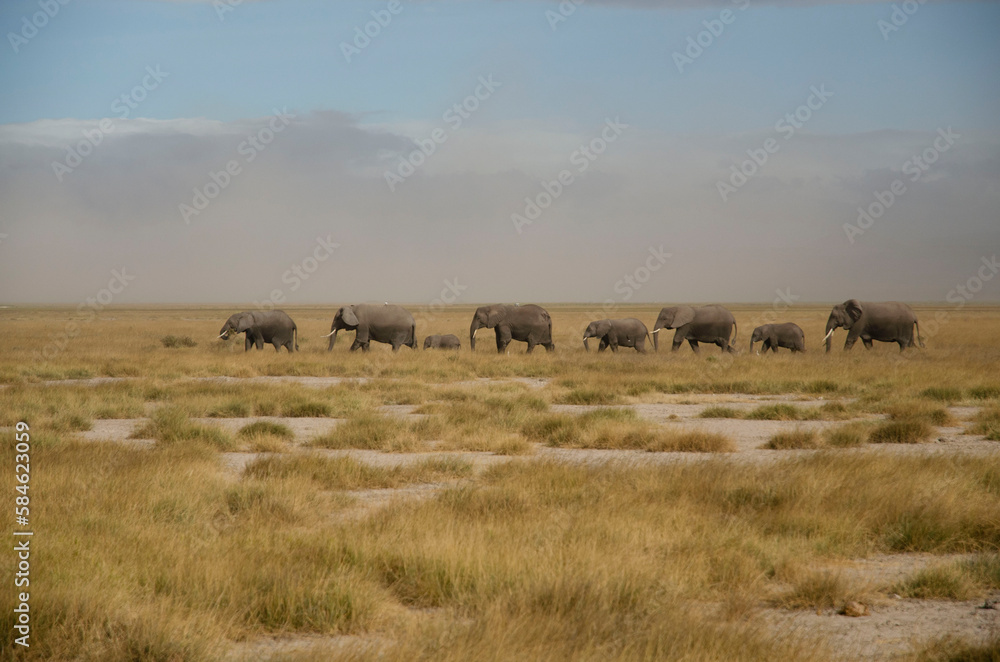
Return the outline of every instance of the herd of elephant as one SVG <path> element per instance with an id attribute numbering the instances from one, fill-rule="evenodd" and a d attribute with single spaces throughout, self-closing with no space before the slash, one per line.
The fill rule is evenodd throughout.
<path id="1" fill-rule="evenodd" d="M 654 349 L 658 350 L 658 333 L 665 328 L 675 330 L 671 349 L 676 351 L 686 340 L 696 353 L 700 343 L 717 345 L 724 352 L 734 353 L 738 330 L 734 316 L 720 304 L 695 307 L 681 305 L 662 308 L 651 333 L 642 321 L 634 318 L 597 320 L 588 325 L 583 335 L 584 347 L 589 351 L 588 339 L 599 338 L 598 352 L 610 348 L 614 352 L 623 347 L 645 353 L 647 338 L 652 338 Z M 869 350 L 874 341 L 898 343 L 900 351 L 914 346 L 914 328 L 919 347 L 924 347 L 916 315 L 908 305 L 896 302 L 869 303 L 852 299 L 833 307 L 826 325 L 825 347 L 830 352 L 834 329 L 843 328 L 848 331 L 844 349 L 849 350 L 859 338 Z M 395 352 L 403 345 L 417 349 L 416 325 L 413 317 L 403 306 L 359 304 L 340 308 L 334 317 L 329 335 L 328 350 L 333 350 L 339 331 L 355 331 L 355 339 L 350 349 L 368 351 L 371 341 L 390 344 Z M 496 305 L 477 307 L 470 328 L 470 346 L 474 352 L 477 331 L 482 328 L 494 329 L 498 353 L 504 353 L 512 340 L 527 343 L 527 354 L 538 344 L 550 352 L 554 350 L 551 317 L 545 309 L 536 305 Z M 245 333 L 245 350 L 271 343 L 278 352 L 282 346 L 290 352 L 297 350 L 297 325 L 283 310 L 242 312 L 232 315 L 223 326 L 219 337 L 227 339 L 231 333 Z M 764 352 L 787 348 L 794 353 L 806 351 L 803 330 L 795 323 L 764 324 L 754 329 L 750 339 L 750 352 L 759 341 Z M 461 343 L 457 335 L 428 335 L 423 342 L 423 349 L 460 349 Z"/>

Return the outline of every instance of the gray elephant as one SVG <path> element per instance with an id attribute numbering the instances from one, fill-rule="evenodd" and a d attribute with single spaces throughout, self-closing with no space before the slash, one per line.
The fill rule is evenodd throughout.
<path id="1" fill-rule="evenodd" d="M 897 302 L 860 302 L 854 298 L 833 307 L 826 325 L 826 335 L 823 340 L 827 352 L 831 351 L 833 331 L 838 328 L 849 329 L 843 350 L 850 350 L 858 339 L 861 339 L 867 349 L 871 349 L 873 340 L 898 343 L 901 352 L 908 347 L 916 347 L 914 340 L 914 326 L 920 348 L 925 346 L 919 333 L 919 325 L 916 315 L 908 305 Z"/>
<path id="2" fill-rule="evenodd" d="M 626 318 L 622 319 L 604 319 L 591 322 L 586 329 L 583 335 L 584 348 L 589 351 L 588 338 L 600 338 L 598 349 L 599 353 L 609 347 L 613 352 L 617 352 L 619 347 L 634 348 L 641 353 L 646 353 L 645 341 L 649 335 L 648 330 L 644 323 L 634 318 Z"/>
<path id="3" fill-rule="evenodd" d="M 449 334 L 445 335 L 435 334 L 426 337 L 423 345 L 423 349 L 460 349 L 460 339 L 453 334 Z"/>
<path id="4" fill-rule="evenodd" d="M 652 332 L 655 348 L 658 352 L 658 334 L 661 329 L 676 329 L 672 343 L 672 351 L 676 351 L 686 339 L 693 351 L 698 354 L 700 342 L 715 344 L 719 346 L 723 352 L 735 353 L 735 342 L 738 331 L 734 317 L 727 309 L 718 305 L 708 305 L 697 308 L 685 305 L 666 307 L 661 310 Z M 730 334 L 735 330 L 733 338 L 730 345 Z"/>
<path id="5" fill-rule="evenodd" d="M 805 352 L 804 332 L 799 326 L 793 323 L 782 323 L 780 324 L 767 324 L 756 327 L 753 332 L 750 341 L 750 352 L 753 353 L 755 342 L 762 342 L 762 352 L 766 353 L 769 349 L 776 354 L 779 347 L 791 349 L 792 353 L 799 352 Z"/>
<path id="6" fill-rule="evenodd" d="M 502 354 L 512 340 L 527 342 L 527 353 L 531 353 L 536 345 L 542 345 L 549 352 L 554 350 L 551 319 L 547 311 L 536 305 L 509 305 L 497 304 L 477 308 L 470 327 L 470 347 L 474 352 L 476 331 L 482 327 L 495 329 L 497 351 Z"/>
<path id="7" fill-rule="evenodd" d="M 284 312 L 279 309 L 269 311 L 247 311 L 234 314 L 224 324 L 220 332 L 219 338 L 228 339 L 230 333 L 245 333 L 245 352 L 255 345 L 258 350 L 263 349 L 264 343 L 272 344 L 277 352 L 282 347 L 286 347 L 289 352 L 298 351 L 297 338 L 297 327 L 293 320 Z"/>
<path id="8" fill-rule="evenodd" d="M 354 351 L 360 348 L 366 352 L 370 350 L 370 340 L 390 344 L 394 352 L 404 345 L 416 349 L 415 321 L 409 311 L 397 305 L 385 304 L 358 304 L 340 308 L 335 315 L 331 327 L 331 332 L 323 338 L 330 337 L 328 351 L 333 349 L 339 330 L 354 330 L 357 334 L 349 351 Z"/>

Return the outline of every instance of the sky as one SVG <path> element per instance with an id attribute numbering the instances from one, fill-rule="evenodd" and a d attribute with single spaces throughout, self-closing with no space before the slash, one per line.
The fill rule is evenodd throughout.
<path id="1" fill-rule="evenodd" d="M 4 0 L 0 10 L 0 304 L 171 303 L 338 304 L 373 300 L 414 304 L 518 302 L 737 302 L 878 300 L 951 301 L 960 286 L 974 303 L 1000 301 L 1000 278 L 994 278 L 1000 232 L 1000 2 L 744 0 L 387 0 L 375 2 L 300 0 Z"/>

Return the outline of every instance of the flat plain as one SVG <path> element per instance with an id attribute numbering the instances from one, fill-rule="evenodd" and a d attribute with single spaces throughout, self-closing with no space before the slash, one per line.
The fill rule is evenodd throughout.
<path id="1" fill-rule="evenodd" d="M 5 462 L 2 491 L 14 501 L 14 424 L 25 420 L 31 427 L 32 645 L 16 658 L 36 660 L 1000 660 L 1000 531 L 1000 307 L 915 306 L 926 348 L 899 353 L 894 344 L 841 351 L 845 332 L 837 331 L 830 354 L 819 345 L 830 306 L 728 306 L 737 318 L 739 355 L 721 354 L 715 346 L 669 352 L 670 331 L 656 353 L 584 351 L 580 338 L 587 322 L 604 317 L 638 317 L 651 328 L 660 306 L 543 305 L 552 313 L 556 352 L 525 354 L 522 342 L 497 355 L 491 331 L 480 330 L 475 354 L 467 346 L 473 305 L 426 311 L 414 305 L 419 344 L 430 333 L 454 333 L 462 339 L 461 351 L 348 351 L 353 333 L 328 352 L 324 338 L 336 306 L 286 307 L 299 329 L 300 352 L 243 351 L 243 339 L 217 340 L 223 321 L 240 306 L 110 307 L 93 317 L 70 308 L 0 308 L 0 414 Z M 751 355 L 746 349 L 753 326 L 772 321 L 795 321 L 806 331 L 806 354 Z M 15 656 L 12 589 L 2 594 L 3 658 Z"/>

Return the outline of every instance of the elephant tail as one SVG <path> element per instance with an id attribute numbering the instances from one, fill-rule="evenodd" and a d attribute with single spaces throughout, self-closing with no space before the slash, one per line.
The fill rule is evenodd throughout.
<path id="1" fill-rule="evenodd" d="M 293 343 L 295 351 L 299 351 L 299 346 L 297 342 L 297 326 L 293 326 Z"/>
<path id="2" fill-rule="evenodd" d="M 734 331 L 734 335 L 730 342 L 730 346 L 735 347 L 737 338 L 738 336 L 738 326 L 735 320 L 735 318 L 733 323 Z"/>
<path id="3" fill-rule="evenodd" d="M 415 350 L 417 349 L 417 338 L 415 328 L 415 321 L 411 326 L 411 340 L 409 344 L 410 347 Z"/>
<path id="4" fill-rule="evenodd" d="M 914 325 L 916 329 L 918 342 L 920 348 L 925 348 L 925 345 L 921 337 L 919 327 L 919 321 L 914 320 Z"/>

